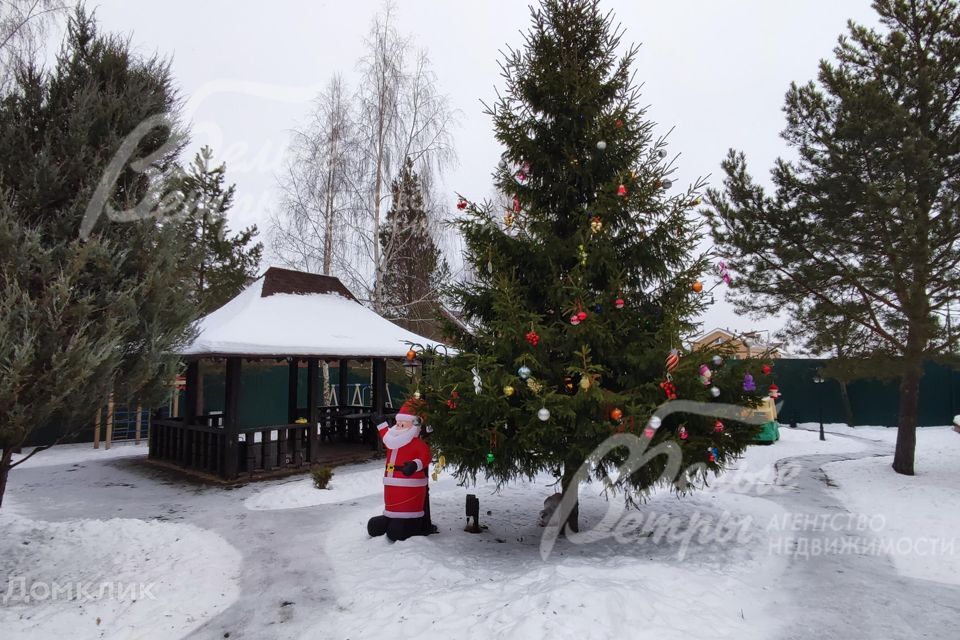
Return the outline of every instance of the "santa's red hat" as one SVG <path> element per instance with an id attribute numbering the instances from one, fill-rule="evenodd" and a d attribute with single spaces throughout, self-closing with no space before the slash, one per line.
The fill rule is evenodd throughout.
<path id="1" fill-rule="evenodd" d="M 412 420 L 415 418 L 423 422 L 423 414 L 422 410 L 423 402 L 424 401 L 412 398 L 405 401 L 398 412 L 395 417 L 396 420 Z"/>

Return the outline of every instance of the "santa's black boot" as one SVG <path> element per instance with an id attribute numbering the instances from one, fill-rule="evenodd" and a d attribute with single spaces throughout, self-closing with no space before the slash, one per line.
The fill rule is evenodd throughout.
<path id="1" fill-rule="evenodd" d="M 376 537 L 384 535 L 387 532 L 390 519 L 385 516 L 382 515 L 373 517 L 368 520 L 367 528 L 368 534 L 372 537 Z"/>
<path id="2" fill-rule="evenodd" d="M 405 540 L 411 536 L 420 534 L 421 522 L 421 518 L 389 518 L 390 522 L 387 528 L 386 536 L 393 541 Z"/>

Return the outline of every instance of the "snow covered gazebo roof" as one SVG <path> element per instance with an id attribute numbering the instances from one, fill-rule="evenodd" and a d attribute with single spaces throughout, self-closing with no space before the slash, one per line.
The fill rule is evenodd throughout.
<path id="1" fill-rule="evenodd" d="M 264 274 L 226 304 L 200 320 L 196 339 L 179 353 L 189 357 L 245 356 L 276 357 L 296 356 L 347 359 L 402 358 L 409 349 L 408 342 L 425 346 L 436 345 L 434 341 L 401 328 L 360 304 L 337 278 L 279 268 L 271 266 Z"/>

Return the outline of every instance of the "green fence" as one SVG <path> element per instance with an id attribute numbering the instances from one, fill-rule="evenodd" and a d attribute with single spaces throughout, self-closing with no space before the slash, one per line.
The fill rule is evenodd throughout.
<path id="1" fill-rule="evenodd" d="M 835 381 L 814 382 L 817 372 L 827 361 L 816 359 L 782 359 L 776 361 L 774 367 L 775 380 L 782 393 L 781 422 L 818 422 L 822 413 L 824 422 L 845 422 L 839 383 Z M 245 363 L 242 372 L 240 409 L 241 427 L 254 427 L 282 423 L 287 420 L 287 364 L 262 363 Z M 960 412 L 960 371 L 934 362 L 927 362 L 921 382 L 918 425 L 927 426 L 952 424 L 952 417 Z M 898 381 L 861 380 L 847 385 L 855 425 L 896 426 L 898 411 Z M 203 374 L 204 412 L 223 410 L 224 378 L 222 369 L 212 367 Z M 400 404 L 408 391 L 403 374 L 394 368 L 387 368 L 390 390 L 395 406 Z M 34 430 L 26 446 L 45 444 L 54 441 L 61 430 L 55 422 Z M 349 385 L 370 385 L 369 368 L 359 367 L 350 371 Z M 303 405 L 306 395 L 306 368 L 300 368 L 298 395 Z M 92 423 L 71 441 L 93 441 Z M 331 384 L 338 385 L 338 367 L 330 367 Z M 364 398 L 369 403 L 369 390 Z"/>
<path id="2" fill-rule="evenodd" d="M 783 403 L 780 413 L 780 422 L 819 422 L 821 410 L 825 422 L 845 422 L 840 385 L 832 380 L 816 383 L 817 372 L 827 361 L 817 359 L 783 359 L 775 361 L 774 372 L 776 383 L 781 390 Z M 922 426 L 948 425 L 960 410 L 958 394 L 960 390 L 960 372 L 938 363 L 927 362 L 921 382 L 918 424 Z M 899 379 L 886 381 L 867 379 L 847 384 L 854 425 L 896 426 L 899 400 Z"/>

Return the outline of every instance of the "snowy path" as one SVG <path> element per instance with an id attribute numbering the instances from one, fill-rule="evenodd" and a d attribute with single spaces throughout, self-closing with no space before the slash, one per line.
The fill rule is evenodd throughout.
<path id="1" fill-rule="evenodd" d="M 831 638 L 955 638 L 960 632 L 960 587 L 898 575 L 890 556 L 868 552 L 878 540 L 869 523 L 874 514 L 853 514 L 841 503 L 829 478 L 822 468 L 825 464 L 893 454 L 892 446 L 856 436 L 831 434 L 830 438 L 845 437 L 872 443 L 868 451 L 850 454 L 797 456 L 780 461 L 799 464 L 802 470 L 793 481 L 791 490 L 773 498 L 795 517 L 792 524 L 800 530 L 781 531 L 789 538 L 790 562 L 780 581 L 781 591 L 774 604 L 791 623 L 782 637 L 786 639 Z M 843 549 L 840 553 L 811 553 L 815 549 Z M 808 555 L 794 553 L 798 548 L 812 551 Z"/>
<path id="2" fill-rule="evenodd" d="M 528 517 L 548 489 L 540 484 L 509 487 L 498 497 L 476 487 L 490 532 L 476 537 L 461 533 L 464 490 L 447 478 L 435 486 L 436 518 L 442 535 L 391 546 L 384 540 L 368 540 L 363 532 L 364 519 L 379 509 L 379 487 L 369 482 L 377 464 L 338 469 L 343 502 L 326 504 L 302 489 L 301 479 L 271 481 L 229 489 L 191 484 L 145 466 L 141 455 L 24 467 L 13 474 L 3 512 L 50 522 L 119 518 L 193 525 L 215 534 L 243 555 L 233 604 L 192 624 L 188 637 L 202 639 L 361 638 L 378 636 L 398 614 L 383 610 L 403 597 L 384 592 L 382 574 L 413 576 L 418 588 L 407 596 L 417 608 L 402 628 L 420 637 L 505 637 L 509 635 L 567 637 L 710 638 L 773 639 L 956 638 L 960 587 L 898 575 L 890 556 L 850 552 L 843 541 L 868 546 L 874 532 L 805 526 L 795 531 L 785 519 L 846 522 L 850 513 L 820 467 L 828 463 L 890 454 L 892 445 L 880 439 L 829 434 L 827 444 L 792 429 L 778 445 L 757 448 L 747 471 L 789 452 L 848 451 L 844 453 L 785 456 L 777 466 L 788 480 L 772 494 L 761 476 L 746 492 L 729 492 L 730 477 L 715 481 L 711 489 L 681 500 L 665 495 L 649 502 L 644 512 L 682 519 L 695 513 L 718 514 L 726 510 L 754 517 L 751 543 L 722 546 L 693 545 L 679 561 L 675 545 L 654 543 L 640 535 L 635 542 L 564 548 L 568 560 L 539 561 L 536 544 L 541 530 Z M 80 619 L 75 637 L 133 638 L 138 636 Z M 849 552 L 802 556 L 795 553 L 797 545 L 812 550 L 815 544 Z M 204 557 L 187 558 L 200 586 L 206 581 Z M 594 519 L 602 514 L 599 503 L 583 510 Z M 770 532 L 769 522 L 776 517 L 784 529 Z M 297 508 L 300 499 L 315 501 Z"/>

